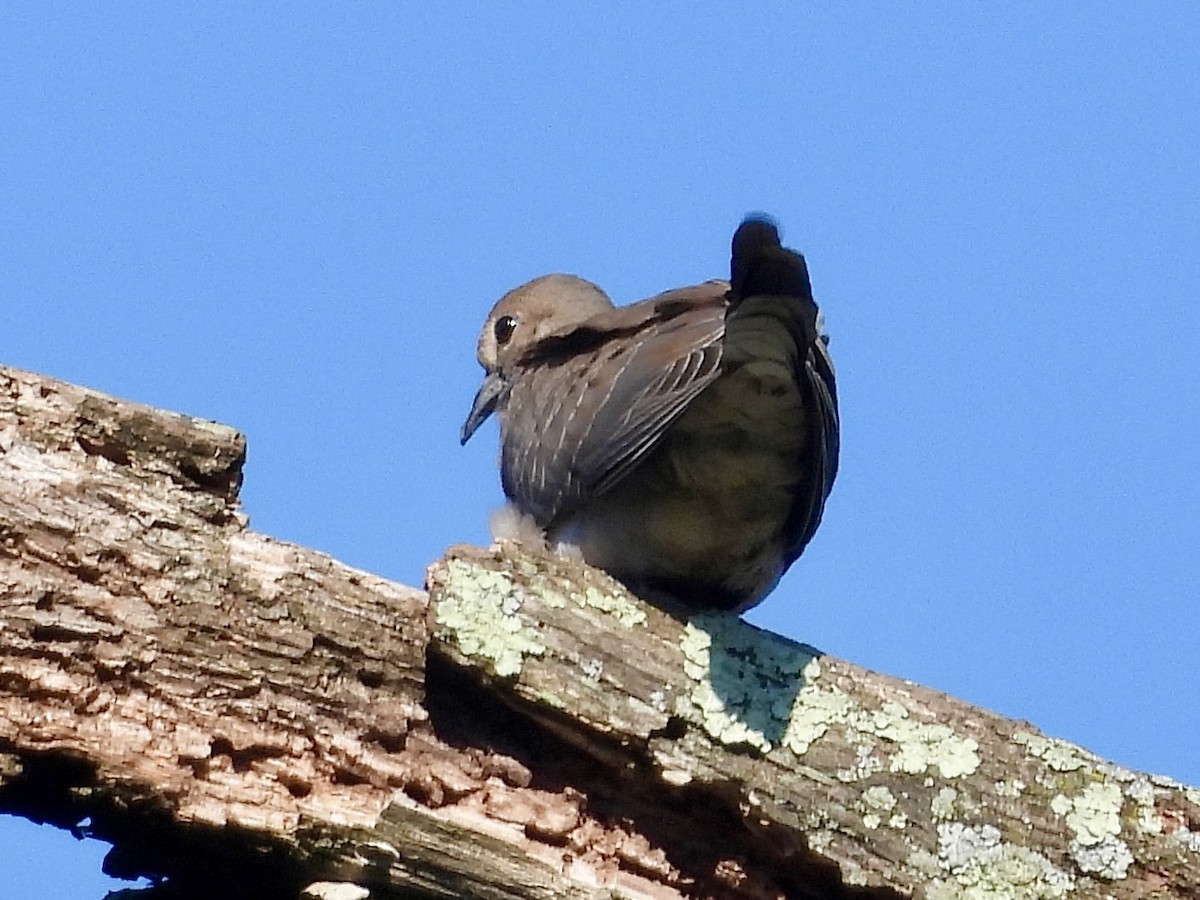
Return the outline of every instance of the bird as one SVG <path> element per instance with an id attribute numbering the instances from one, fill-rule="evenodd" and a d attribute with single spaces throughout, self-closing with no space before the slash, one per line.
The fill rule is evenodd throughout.
<path id="1" fill-rule="evenodd" d="M 478 339 L 477 358 L 486 373 L 459 436 L 464 445 L 491 414 L 499 418 L 501 483 L 511 512 L 547 545 L 577 555 L 647 599 L 662 598 L 690 610 L 744 611 L 762 601 L 805 549 L 817 529 L 837 473 L 840 444 L 839 415 L 834 368 L 803 255 L 782 245 L 776 223 L 764 214 L 744 218 L 732 238 L 729 277 L 673 290 L 618 308 L 599 286 L 576 276 L 550 273 L 505 293 L 490 311 Z"/>

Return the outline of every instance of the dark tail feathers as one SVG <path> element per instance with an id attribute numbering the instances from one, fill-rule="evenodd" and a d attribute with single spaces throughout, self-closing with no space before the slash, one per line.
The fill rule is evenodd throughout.
<path id="1" fill-rule="evenodd" d="M 781 246 L 777 227 L 771 219 L 761 214 L 747 216 L 732 238 L 730 302 L 736 304 L 745 297 L 759 295 L 798 296 L 811 302 L 812 296 L 807 268 L 803 255 Z"/>

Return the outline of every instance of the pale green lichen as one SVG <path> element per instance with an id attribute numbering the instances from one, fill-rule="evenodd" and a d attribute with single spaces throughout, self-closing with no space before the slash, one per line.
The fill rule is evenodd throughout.
<path id="1" fill-rule="evenodd" d="M 1026 787 L 1026 783 L 1019 779 L 1012 779 L 1011 781 L 1003 780 L 996 782 L 994 789 L 996 796 L 1014 798 L 1019 797 Z"/>
<path id="2" fill-rule="evenodd" d="M 1155 808 L 1155 800 L 1156 792 L 1154 786 L 1150 780 L 1144 776 L 1138 776 L 1126 789 L 1125 794 L 1136 803 L 1136 826 L 1140 834 L 1159 835 L 1163 830 L 1163 821 Z"/>
<path id="3" fill-rule="evenodd" d="M 1153 806 L 1147 806 L 1139 805 L 1137 825 L 1139 833 L 1147 835 L 1157 835 L 1162 833 L 1163 829 L 1163 821 Z"/>
<path id="4" fill-rule="evenodd" d="M 454 586 L 438 602 L 436 612 L 438 624 L 452 634 L 460 652 L 469 657 L 490 660 L 497 675 L 507 677 L 519 675 L 526 656 L 543 654 L 545 647 L 537 630 L 525 627 L 517 614 L 522 602 L 519 589 L 507 574 L 477 567 L 457 560 L 447 562 L 448 582 Z"/>
<path id="5" fill-rule="evenodd" d="M 874 733 L 894 741 L 898 746 L 890 761 L 890 771 L 911 774 L 919 774 L 933 768 L 937 769 L 943 778 L 954 778 L 973 773 L 979 767 L 978 744 L 973 738 L 964 738 L 942 723 L 922 723 L 910 719 L 906 708 L 897 703 L 888 702 L 873 714 Z"/>
<path id="6" fill-rule="evenodd" d="M 851 861 L 843 861 L 841 865 L 841 876 L 843 881 L 846 885 L 859 886 L 866 886 L 870 881 L 870 873 L 855 862 Z"/>
<path id="7" fill-rule="evenodd" d="M 796 697 L 804 681 L 807 666 L 815 660 L 812 650 L 747 625 L 730 615 L 708 614 L 693 617 L 687 624 L 680 645 L 684 660 L 684 671 L 695 683 L 688 697 L 679 697 L 677 713 L 698 718 L 709 735 L 726 744 L 746 744 L 767 753 L 785 733 Z"/>
<path id="8" fill-rule="evenodd" d="M 836 772 L 836 778 L 849 782 L 885 769 L 910 774 L 928 773 L 947 780 L 973 774 L 981 764 L 978 742 L 941 723 L 917 721 L 900 703 L 891 702 L 870 711 L 836 685 L 821 685 L 822 667 L 814 651 L 751 627 L 728 615 L 695 616 L 687 625 L 680 642 L 684 669 L 695 685 L 691 691 L 676 701 L 676 713 L 700 722 L 710 735 L 726 744 L 746 744 L 767 753 L 779 743 L 801 757 L 835 725 L 844 729 L 850 742 L 856 745 L 856 766 Z M 883 739 L 890 754 L 881 760 L 878 739 Z"/>
<path id="9" fill-rule="evenodd" d="M 537 576 L 540 573 L 537 565 L 532 558 L 524 556 L 514 556 L 512 560 L 511 564 L 516 572 L 528 578 Z"/>
<path id="10" fill-rule="evenodd" d="M 593 586 L 589 586 L 582 598 L 583 605 L 605 612 L 614 618 L 617 623 L 627 628 L 631 628 L 644 623 L 647 619 L 645 610 L 622 593 L 602 590 Z"/>
<path id="11" fill-rule="evenodd" d="M 928 900 L 1058 900 L 1067 896 L 1073 885 L 1073 877 L 1053 865 L 1047 858 L 1032 850 L 1003 841 L 1000 831 L 992 825 L 970 826 L 960 822 L 938 824 L 938 862 L 943 874 L 932 881 L 927 889 Z"/>
<path id="12" fill-rule="evenodd" d="M 942 874 L 942 865 L 935 855 L 922 847 L 914 848 L 906 861 L 910 869 L 925 876 L 929 881 Z"/>
<path id="13" fill-rule="evenodd" d="M 832 845 L 834 836 L 833 832 L 827 829 L 821 828 L 810 831 L 806 834 L 806 838 L 809 849 L 813 852 L 822 855 L 828 855 L 829 850 Z"/>
<path id="14" fill-rule="evenodd" d="M 952 818 L 955 814 L 955 806 L 958 795 L 958 791 L 950 787 L 942 787 L 931 800 L 931 814 L 934 820 L 946 820 Z"/>
<path id="15" fill-rule="evenodd" d="M 1081 870 L 1111 880 L 1124 878 L 1134 858 L 1125 842 L 1119 839 L 1121 829 L 1120 816 L 1124 798 L 1119 785 L 1105 782 L 1087 785 L 1077 796 L 1069 797 L 1059 794 L 1051 802 L 1052 810 L 1065 817 L 1066 824 L 1074 836 L 1070 844 L 1071 855 Z"/>
<path id="16" fill-rule="evenodd" d="M 861 801 L 867 807 L 884 812 L 891 812 L 896 805 L 897 800 L 888 787 L 881 785 L 874 785 L 862 792 Z"/>
<path id="17" fill-rule="evenodd" d="M 819 664 L 815 659 L 805 671 L 806 686 L 798 693 L 783 738 L 783 744 L 800 757 L 834 724 L 848 724 L 858 710 L 855 701 L 847 694 L 836 688 L 822 690 L 812 684 L 820 674 Z"/>
<path id="18" fill-rule="evenodd" d="M 853 734 L 857 758 L 855 767 L 837 771 L 836 777 L 845 782 L 867 777 L 887 767 L 892 771 L 913 774 L 936 771 L 942 778 L 956 778 L 974 773 L 980 764 L 976 739 L 959 735 L 946 725 L 914 721 L 902 705 L 888 702 L 876 710 L 866 710 L 850 695 L 836 687 L 820 685 L 822 671 L 819 660 L 792 644 L 782 644 L 787 653 L 780 653 L 778 642 L 768 655 L 770 676 L 764 677 L 760 668 L 756 670 L 754 690 L 767 690 L 769 696 L 759 703 L 759 709 L 768 711 L 773 728 L 780 720 L 786 723 L 780 743 L 800 757 L 833 726 L 841 726 Z M 708 631 L 690 625 L 681 645 L 685 659 L 685 671 L 699 684 L 690 699 L 693 706 L 704 713 L 708 731 L 726 742 L 745 741 L 766 751 L 772 744 L 765 729 L 748 735 L 744 716 L 732 723 L 720 714 L 729 709 L 728 691 L 720 691 L 725 703 L 704 682 L 711 666 L 710 652 L 714 640 Z M 880 758 L 874 738 L 884 738 L 894 746 L 887 764 Z M 726 660 L 732 659 L 734 668 L 745 667 L 746 655 L 742 649 L 723 655 Z M 726 688 L 729 683 L 750 684 L 752 680 L 740 676 L 736 679 L 725 678 Z M 795 683 L 803 686 L 792 695 Z"/>
<path id="19" fill-rule="evenodd" d="M 1186 827 L 1179 827 L 1171 834 L 1171 838 L 1192 853 L 1200 853 L 1200 832 L 1194 832 Z"/>
<path id="20" fill-rule="evenodd" d="M 875 752 L 875 744 L 869 740 L 855 746 L 856 761 L 853 767 L 838 770 L 835 774 L 839 781 L 850 783 L 863 780 L 883 770 L 884 766 L 883 762 Z M 808 750 L 809 740 L 804 746 L 804 750 Z"/>
<path id="21" fill-rule="evenodd" d="M 877 828 L 882 824 L 883 818 L 881 814 L 892 812 L 897 802 L 890 789 L 882 785 L 874 785 L 863 791 L 860 797 L 859 809 L 864 812 L 862 821 L 865 827 L 872 830 Z"/>
<path id="22" fill-rule="evenodd" d="M 859 757 L 860 763 L 854 770 L 840 770 L 836 775 L 844 781 L 861 772 L 864 777 L 883 768 L 884 763 L 873 752 L 876 744 L 866 736 L 884 738 L 896 745 L 886 766 L 892 771 L 914 774 L 935 770 L 944 778 L 955 778 L 973 773 L 979 765 L 978 745 L 974 738 L 960 736 L 947 726 L 937 723 L 921 723 L 909 718 L 908 711 L 898 703 L 886 703 L 876 711 L 864 710 L 853 698 L 836 688 L 822 689 L 815 683 L 819 670 L 815 673 L 805 670 L 806 686 L 798 693 L 783 743 L 798 755 L 803 755 L 832 725 L 842 725 L 858 733 L 866 749 Z"/>
<path id="23" fill-rule="evenodd" d="M 1120 814 L 1123 798 L 1119 786 L 1108 783 L 1090 784 L 1077 796 L 1070 800 L 1071 810 L 1066 816 L 1066 824 L 1082 844 L 1089 845 L 1098 843 L 1106 838 L 1120 834 Z"/>
<path id="24" fill-rule="evenodd" d="M 1052 811 L 1061 816 L 1065 816 L 1073 810 L 1073 802 L 1064 795 L 1060 794 L 1051 799 L 1050 807 Z"/>
<path id="25" fill-rule="evenodd" d="M 1040 759 L 1050 768 L 1059 772 L 1069 772 L 1083 768 L 1090 762 L 1095 762 L 1096 758 L 1077 747 L 1064 741 L 1049 738 L 1030 732 L 1017 732 L 1013 737 L 1013 741 L 1024 746 L 1031 755 Z"/>

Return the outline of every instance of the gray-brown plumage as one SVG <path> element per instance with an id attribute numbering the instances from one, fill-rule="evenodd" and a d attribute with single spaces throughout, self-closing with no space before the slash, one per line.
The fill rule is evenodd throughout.
<path id="1" fill-rule="evenodd" d="M 487 374 L 461 432 L 464 443 L 493 411 L 500 418 L 502 486 L 513 507 L 534 521 L 551 543 L 576 546 L 586 561 L 609 572 L 636 591 L 667 594 L 690 607 L 745 609 L 760 601 L 807 545 L 819 523 L 837 471 L 839 435 L 835 380 L 802 255 L 782 247 L 773 223 L 755 217 L 742 222 L 733 239 L 730 282 L 713 281 L 668 292 L 618 309 L 597 286 L 569 275 L 548 275 L 511 290 L 491 311 L 479 339 L 478 357 Z"/>

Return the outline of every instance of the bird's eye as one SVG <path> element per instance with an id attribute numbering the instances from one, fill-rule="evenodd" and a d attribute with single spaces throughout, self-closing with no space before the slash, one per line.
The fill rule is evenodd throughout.
<path id="1" fill-rule="evenodd" d="M 494 327 L 494 334 L 498 345 L 504 345 L 510 340 L 514 332 L 517 323 L 514 317 L 506 315 L 496 320 Z"/>

